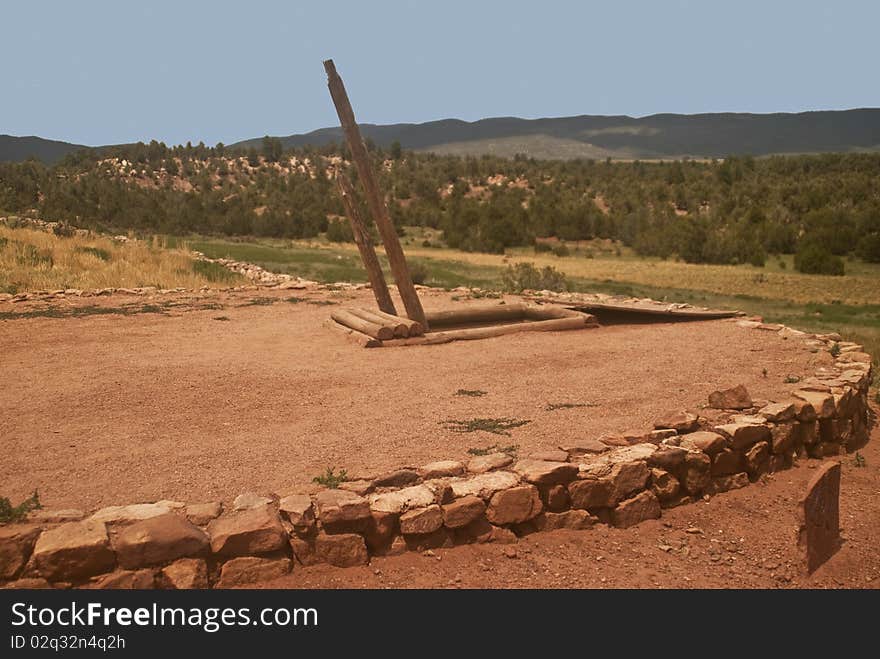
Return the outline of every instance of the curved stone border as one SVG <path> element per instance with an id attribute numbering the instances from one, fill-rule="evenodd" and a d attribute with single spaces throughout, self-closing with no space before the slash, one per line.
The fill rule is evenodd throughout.
<path id="1" fill-rule="evenodd" d="M 504 452 L 475 457 L 466 465 L 457 461 L 434 462 L 419 468 L 404 468 L 373 478 L 341 483 L 340 489 L 325 489 L 313 494 L 271 498 L 248 493 L 236 498 L 232 511 L 223 513 L 220 502 L 195 504 L 169 501 L 102 508 L 90 516 L 75 510 L 33 513 L 27 523 L 0 526 L 0 579 L 9 587 L 161 588 L 198 588 L 235 586 L 282 576 L 299 564 L 327 563 L 338 566 L 364 565 L 373 556 L 483 542 L 507 543 L 532 532 L 562 528 L 587 529 L 600 522 L 624 528 L 661 515 L 661 510 L 750 484 L 765 474 L 790 467 L 798 458 L 833 456 L 868 440 L 868 389 L 871 379 L 871 358 L 856 344 L 842 342 L 838 334 L 815 335 L 754 320 L 732 320 L 740 326 L 803 341 L 817 351 L 834 349 L 836 363 L 797 383 L 790 396 L 757 409 L 742 386 L 711 394 L 713 407 L 737 408 L 724 414 L 723 423 L 713 425 L 694 414 L 676 411 L 657 421 L 652 431 L 601 438 L 515 460 Z"/>

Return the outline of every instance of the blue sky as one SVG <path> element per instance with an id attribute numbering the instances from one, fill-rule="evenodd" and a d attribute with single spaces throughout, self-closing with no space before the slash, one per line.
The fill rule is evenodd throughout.
<path id="1" fill-rule="evenodd" d="M 624 114 L 639 116 L 662 112 L 791 111 L 880 106 L 880 38 L 880 3 L 872 1 L 634 1 L 424 2 L 264 1 L 166 2 L 3 0 L 0 27 L 0 133 L 41 136 L 92 145 L 158 139 L 168 143 L 234 141 L 266 134 L 287 135 L 336 124 L 336 117 L 326 88 L 322 60 L 331 56 L 345 81 L 359 121 L 379 123 L 418 122 L 450 117 L 472 120 L 493 116 L 543 117 L 582 114 Z"/>

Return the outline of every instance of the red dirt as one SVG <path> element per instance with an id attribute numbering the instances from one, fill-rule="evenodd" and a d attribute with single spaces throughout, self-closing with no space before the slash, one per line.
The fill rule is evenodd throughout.
<path id="1" fill-rule="evenodd" d="M 333 465 L 356 477 L 439 459 L 468 459 L 467 448 L 517 444 L 520 455 L 612 432 L 649 429 L 654 418 L 670 409 L 697 408 L 713 389 L 744 383 L 755 399 L 771 399 L 789 391 L 785 376 L 810 374 L 827 354 L 811 354 L 800 342 L 786 341 L 771 332 L 743 329 L 728 321 L 607 327 L 556 333 L 529 333 L 428 347 L 360 349 L 324 325 L 331 307 L 283 301 L 291 296 L 372 305 L 370 292 L 276 291 L 209 295 L 207 300 L 188 299 L 187 306 L 215 302 L 221 309 L 196 310 L 176 306 L 168 316 L 153 314 L 0 320 L 0 347 L 2 378 L 0 428 L 5 458 L 0 466 L 3 495 L 19 501 L 37 489 L 46 508 L 93 508 L 105 505 L 172 499 L 192 502 L 221 499 L 228 502 L 244 490 L 283 495 L 312 488 L 311 478 Z M 507 437 L 484 433 L 458 434 L 442 427 L 443 420 L 509 416 L 532 421 Z M 117 295 L 52 302 L 55 307 L 97 305 L 106 307 L 166 301 Z M 451 301 L 449 294 L 424 292 L 427 309 L 467 304 Z M 595 407 L 546 411 L 547 403 L 597 403 Z M 1 304 L 0 312 L 39 309 L 35 303 Z M 457 389 L 484 389 L 489 395 L 473 398 L 453 395 Z M 246 305 L 254 297 L 277 299 L 272 305 Z"/>

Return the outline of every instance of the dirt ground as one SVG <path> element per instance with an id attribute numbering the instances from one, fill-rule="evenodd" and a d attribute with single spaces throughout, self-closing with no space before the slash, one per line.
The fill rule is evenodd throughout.
<path id="1" fill-rule="evenodd" d="M 865 588 L 880 589 L 880 444 L 880 428 L 875 426 L 871 441 L 860 450 L 867 466 L 855 467 L 854 456 L 841 456 L 842 468 L 840 507 L 842 546 L 834 556 L 811 575 L 805 574 L 796 541 L 796 506 L 818 462 L 808 461 L 793 469 L 769 475 L 754 485 L 690 505 L 663 511 L 663 517 L 624 530 L 602 525 L 586 531 L 556 531 L 532 534 L 511 545 L 472 545 L 373 559 L 367 567 L 340 568 L 323 565 L 306 567 L 296 566 L 288 577 L 259 585 L 266 588 Z"/>
<path id="2" fill-rule="evenodd" d="M 439 459 L 468 459 L 468 448 L 517 444 L 520 455 L 628 429 L 648 430 L 656 416 L 670 409 L 697 409 L 714 389 L 744 383 L 755 399 L 773 399 L 789 390 L 785 376 L 811 373 L 823 356 L 769 332 L 743 329 L 728 321 L 611 326 L 580 331 L 523 334 L 436 346 L 360 349 L 326 325 L 332 303 L 372 305 L 370 292 L 262 291 L 206 294 L 205 298 L 112 296 L 53 300 L 51 309 L 83 315 L 59 318 L 34 317 L 0 320 L 0 435 L 5 456 L 0 466 L 1 494 L 18 502 L 37 489 L 46 508 L 80 508 L 168 499 L 187 501 L 231 500 L 241 492 L 288 494 L 312 489 L 312 478 L 329 467 L 346 470 L 351 478 Z M 505 437 L 482 432 L 461 434 L 444 428 L 443 421 L 504 416 L 531 421 Z M 423 303 L 430 309 L 485 302 L 453 301 L 448 293 L 426 292 Z M 97 315 L 93 309 L 133 308 L 153 303 L 166 313 Z M 0 304 L 0 312 L 38 312 L 39 303 Z M 588 404 L 592 406 L 548 411 L 549 403 Z M 458 389 L 487 391 L 483 397 L 455 396 Z M 527 561 L 504 562 L 506 570 L 519 570 Z M 549 561 L 581 551 L 574 544 Z M 701 521 L 706 533 L 716 533 L 713 524 Z M 495 553 L 497 548 L 460 550 Z"/>

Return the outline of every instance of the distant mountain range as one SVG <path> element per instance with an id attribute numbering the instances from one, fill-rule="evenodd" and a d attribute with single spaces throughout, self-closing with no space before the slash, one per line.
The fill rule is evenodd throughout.
<path id="1" fill-rule="evenodd" d="M 19 162 L 31 158 L 35 158 L 46 163 L 52 163 L 62 158 L 69 153 L 88 147 L 61 141 L 50 140 L 34 136 L 19 137 L 0 134 L 0 162 L 5 161 Z"/>
<path id="2" fill-rule="evenodd" d="M 851 109 L 853 110 L 762 114 L 735 113 L 681 114 L 660 114 L 639 118 L 624 116 L 582 116 L 528 120 L 512 117 L 485 119 L 473 122 L 449 119 L 418 124 L 361 125 L 363 136 L 386 148 L 396 141 L 405 149 L 460 155 L 491 154 L 508 157 L 520 154 L 542 159 L 597 158 L 632 159 L 710 158 L 736 154 L 767 155 L 772 154 L 863 151 L 880 151 L 880 109 Z M 22 138 L 0 136 L 0 160 L 21 160 L 33 156 L 52 163 L 69 152 L 84 147 L 32 137 Z M 338 143 L 343 140 L 341 128 L 334 127 L 280 138 L 285 147 Z M 260 148 L 262 138 L 253 138 L 230 146 Z"/>

